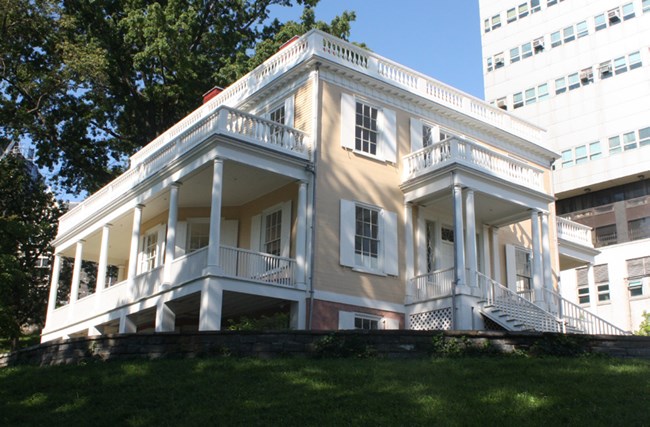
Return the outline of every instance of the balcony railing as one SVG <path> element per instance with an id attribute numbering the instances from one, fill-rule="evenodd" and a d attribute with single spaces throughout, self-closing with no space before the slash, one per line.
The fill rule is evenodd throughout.
<path id="1" fill-rule="evenodd" d="M 170 140 L 158 139 L 143 149 L 148 155 L 130 169 L 61 217 L 59 228 L 59 236 L 120 197 L 141 182 L 155 174 L 172 160 L 187 152 L 213 134 L 228 136 L 252 144 L 308 160 L 311 154 L 309 139 L 305 133 L 299 130 L 227 107 L 221 106 L 212 114 L 197 121 L 176 134 Z"/>
<path id="2" fill-rule="evenodd" d="M 406 302 L 419 302 L 431 299 L 447 297 L 452 295 L 454 283 L 454 268 L 448 268 L 417 276 L 409 280 L 409 291 L 412 301 Z"/>
<path id="3" fill-rule="evenodd" d="M 475 143 L 455 137 L 452 137 L 413 152 L 404 157 L 404 182 L 421 175 L 438 169 L 453 163 L 461 163 L 510 182 L 543 192 L 544 188 L 543 171 L 518 160 Z"/>
<path id="4" fill-rule="evenodd" d="M 296 267 L 296 262 L 294 259 L 256 252 L 244 249 L 231 247 L 222 246 L 220 253 L 220 262 L 225 275 L 285 287 L 296 287 L 295 273 Z"/>
<path id="5" fill-rule="evenodd" d="M 561 217 L 557 217 L 556 220 L 558 238 L 567 241 L 591 248 L 594 248 L 592 238 L 591 227 Z"/>

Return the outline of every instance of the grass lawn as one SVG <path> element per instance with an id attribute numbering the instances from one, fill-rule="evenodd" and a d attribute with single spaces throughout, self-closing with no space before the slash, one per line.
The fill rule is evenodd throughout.
<path id="1" fill-rule="evenodd" d="M 623 360 L 599 358 L 550 358 L 495 357 L 421 360 L 349 359 L 287 359 L 265 360 L 233 358 L 92 363 L 80 366 L 0 368 L 0 426 L 119 426 L 284 425 L 370 425 L 374 426 L 421 425 L 521 425 L 650 426 L 650 360 Z"/>

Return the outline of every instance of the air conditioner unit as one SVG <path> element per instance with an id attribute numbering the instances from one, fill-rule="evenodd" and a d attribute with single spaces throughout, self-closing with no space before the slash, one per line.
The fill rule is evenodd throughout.
<path id="1" fill-rule="evenodd" d="M 504 57 L 502 56 L 495 56 L 494 62 L 495 60 L 495 66 L 503 66 L 504 64 Z"/>
<path id="2" fill-rule="evenodd" d="M 496 101 L 496 106 L 504 110 L 507 110 L 506 98 L 501 98 Z"/>
<path id="3" fill-rule="evenodd" d="M 612 67 L 611 63 L 607 63 L 605 64 L 601 64 L 599 68 L 599 71 L 601 78 L 604 76 L 612 73 Z"/>
<path id="4" fill-rule="evenodd" d="M 618 22 L 621 20 L 619 7 L 608 11 L 608 18 L 609 22 Z"/>
<path id="5" fill-rule="evenodd" d="M 583 82 L 587 82 L 592 80 L 593 78 L 593 72 L 591 68 L 587 68 L 589 69 L 585 69 L 580 72 L 580 80 Z"/>
<path id="6" fill-rule="evenodd" d="M 544 48 L 544 42 L 543 38 L 538 38 L 533 41 L 533 48 L 535 51 L 536 52 L 542 51 Z"/>

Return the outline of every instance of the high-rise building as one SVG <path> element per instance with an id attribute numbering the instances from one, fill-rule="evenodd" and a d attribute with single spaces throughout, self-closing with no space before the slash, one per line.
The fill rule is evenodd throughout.
<path id="1" fill-rule="evenodd" d="M 595 248 L 601 251 L 591 260 L 577 260 L 561 268 L 560 285 L 562 295 L 622 328 L 637 330 L 644 310 L 650 312 L 650 113 L 650 0 L 479 0 L 481 18 L 485 92 L 485 100 L 547 129 L 547 147 L 562 154 L 552 167 L 556 215 L 584 224 L 591 228 Z"/>

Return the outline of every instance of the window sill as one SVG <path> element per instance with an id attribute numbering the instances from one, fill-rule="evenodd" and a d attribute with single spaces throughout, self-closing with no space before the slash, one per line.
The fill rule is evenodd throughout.
<path id="1" fill-rule="evenodd" d="M 386 160 L 378 155 L 374 155 L 370 153 L 352 148 L 347 148 L 347 150 L 357 156 L 363 157 L 372 160 L 383 163 L 393 163 Z"/>
<path id="2" fill-rule="evenodd" d="M 363 267 L 353 267 L 352 270 L 353 271 L 360 273 L 369 274 L 381 277 L 389 277 L 385 273 L 379 270 L 375 270 Z"/>

